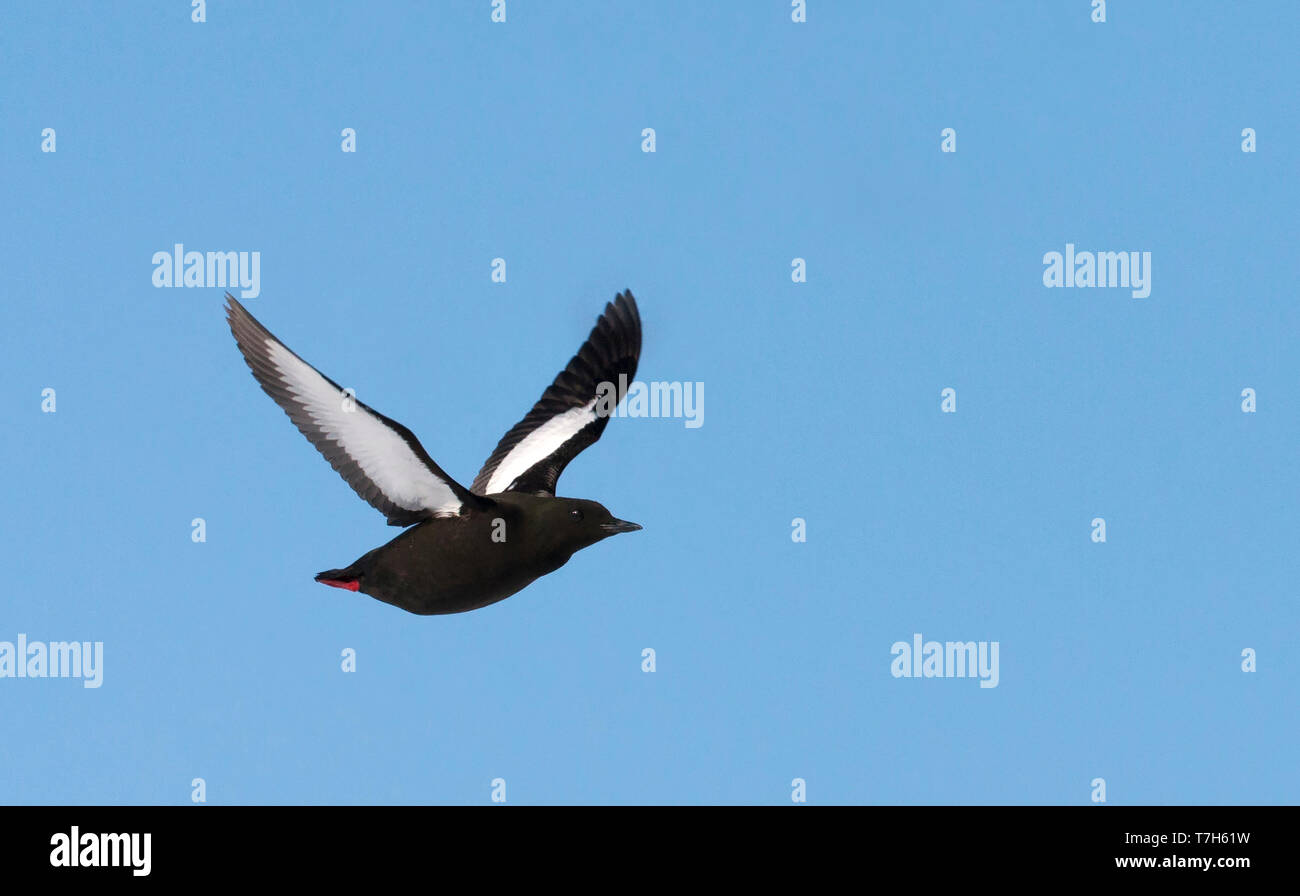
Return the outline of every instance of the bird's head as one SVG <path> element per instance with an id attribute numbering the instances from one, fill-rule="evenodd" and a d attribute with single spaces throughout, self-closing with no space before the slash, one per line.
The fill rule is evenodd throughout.
<path id="1" fill-rule="evenodd" d="M 559 498 L 548 510 L 548 523 L 554 535 L 569 543 L 585 547 L 617 534 L 641 530 L 641 525 L 615 518 L 604 506 L 594 501 L 581 499 Z"/>

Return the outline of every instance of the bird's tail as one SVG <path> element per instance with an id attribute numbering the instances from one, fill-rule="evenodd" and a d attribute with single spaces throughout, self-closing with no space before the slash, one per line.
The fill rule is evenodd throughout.
<path id="1" fill-rule="evenodd" d="M 314 580 L 322 584 L 351 591 L 358 591 L 362 582 L 366 577 L 367 573 L 374 569 L 375 559 L 384 548 L 380 547 L 369 551 L 345 568 L 328 570 L 318 573 Z"/>
<path id="2" fill-rule="evenodd" d="M 336 569 L 320 572 L 315 577 L 315 581 L 325 585 L 355 592 L 359 590 L 360 584 L 359 576 L 355 571 L 353 566 L 345 569 Z"/>

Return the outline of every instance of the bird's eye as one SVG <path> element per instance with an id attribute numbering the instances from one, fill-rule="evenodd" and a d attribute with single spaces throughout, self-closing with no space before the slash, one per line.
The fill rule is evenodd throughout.
<path id="1" fill-rule="evenodd" d="M 576 509 L 571 510 L 570 515 L 573 521 L 577 522 L 581 522 L 583 518 L 582 510 L 574 508 Z"/>

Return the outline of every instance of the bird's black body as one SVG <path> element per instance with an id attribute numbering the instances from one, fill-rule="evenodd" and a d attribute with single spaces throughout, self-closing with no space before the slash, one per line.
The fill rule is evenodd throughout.
<path id="1" fill-rule="evenodd" d="M 617 533 L 641 528 L 615 519 L 596 502 L 513 493 L 494 495 L 493 506 L 453 517 L 429 519 L 410 528 L 386 544 L 364 555 L 347 568 L 319 573 L 318 581 L 357 583 L 356 590 L 419 615 L 450 614 L 476 609 L 510 597 L 540 577 L 561 568 L 575 552 Z"/>
<path id="2" fill-rule="evenodd" d="M 228 293 L 228 320 L 236 342 L 257 381 L 357 493 L 396 525 L 413 527 L 346 567 L 317 574 L 317 582 L 364 594 L 419 615 L 465 612 L 502 600 L 564 565 L 574 553 L 616 533 L 638 530 L 641 526 L 616 519 L 597 502 L 555 497 L 556 480 L 571 459 L 599 438 L 637 369 L 641 345 L 641 322 L 634 298 L 627 291 L 608 304 L 585 343 L 525 417 L 504 436 L 468 490 L 437 466 L 411 431 L 360 402 L 282 344 Z"/>

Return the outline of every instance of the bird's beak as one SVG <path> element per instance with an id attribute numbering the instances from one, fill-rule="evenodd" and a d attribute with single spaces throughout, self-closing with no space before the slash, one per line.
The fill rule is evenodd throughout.
<path id="1" fill-rule="evenodd" d="M 641 530 L 642 526 L 636 523 L 619 520 L 613 520 L 610 522 L 601 524 L 601 528 L 610 534 L 615 534 L 631 532 Z"/>

